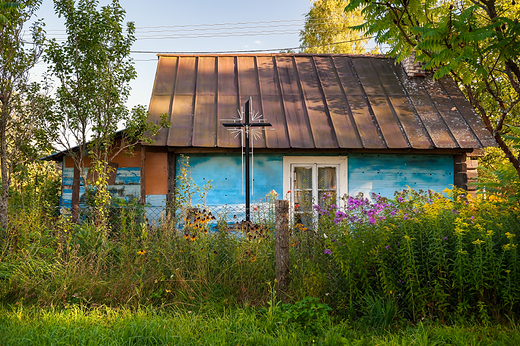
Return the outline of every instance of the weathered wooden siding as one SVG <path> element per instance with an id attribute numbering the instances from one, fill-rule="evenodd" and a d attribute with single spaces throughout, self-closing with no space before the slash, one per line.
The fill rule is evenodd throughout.
<path id="1" fill-rule="evenodd" d="M 207 196 L 206 205 L 240 204 L 245 204 L 245 197 L 243 194 L 244 187 L 242 184 L 242 160 L 240 154 L 189 154 L 189 161 L 191 176 L 195 183 L 201 187 L 211 180 L 212 187 Z M 253 191 L 251 198 L 251 202 L 257 202 L 273 189 L 282 195 L 283 155 L 279 154 L 254 154 Z M 183 163 L 183 156 L 177 155 L 177 170 L 176 175 L 179 176 Z"/>
<path id="2" fill-rule="evenodd" d="M 121 154 L 117 156 L 111 161 L 115 163 L 120 167 L 140 167 L 140 159 L 139 152 L 137 148 L 133 155 L 125 155 Z M 69 156 L 65 156 L 65 168 L 71 168 L 74 166 L 73 159 Z M 86 168 L 90 163 L 90 157 L 85 157 L 84 161 Z"/>
<path id="3" fill-rule="evenodd" d="M 425 190 L 429 189 L 440 192 L 454 183 L 454 163 L 452 155 L 351 154 L 350 154 L 348 154 L 348 193 L 353 196 L 362 191 L 367 197 L 373 192 L 391 198 L 394 192 L 408 187 Z M 245 200 L 242 181 L 242 159 L 240 154 L 230 154 L 220 153 L 218 154 L 188 154 L 191 177 L 198 186 L 203 187 L 210 179 L 212 187 L 207 196 L 206 205 L 243 205 Z M 257 202 L 272 190 L 277 191 L 283 197 L 287 191 L 283 191 L 283 175 L 289 172 L 283 172 L 283 153 L 254 155 L 253 189 L 252 202 Z M 147 153 L 145 168 L 147 172 L 146 202 L 150 220 L 156 220 L 166 204 L 167 186 L 166 153 Z M 114 195 L 125 198 L 140 197 L 140 167 L 119 167 L 116 176 L 116 183 L 108 187 Z M 71 206 L 73 168 L 67 166 L 64 160 L 62 197 L 60 205 L 66 207 Z M 178 176 L 183 165 L 184 156 L 177 154 L 176 176 Z M 80 195 L 84 195 L 84 189 L 81 185 Z M 194 197 L 193 203 L 199 203 Z"/>
<path id="4" fill-rule="evenodd" d="M 386 197 L 393 197 L 395 191 L 399 191 L 409 187 L 415 190 L 423 189 L 424 190 L 430 189 L 440 193 L 446 188 L 452 187 L 454 180 L 454 165 L 453 156 L 449 155 L 416 155 L 366 154 L 351 154 L 349 157 L 349 195 L 355 195 L 362 191 L 367 197 L 373 192 Z"/>
<path id="5" fill-rule="evenodd" d="M 115 182 L 113 185 L 109 185 L 108 189 L 113 197 L 123 198 L 127 200 L 140 197 L 140 159 L 137 154 L 133 156 L 119 155 L 112 161 L 118 165 Z M 60 202 L 60 207 L 70 208 L 72 199 L 73 164 L 72 157 L 64 157 L 62 175 L 62 190 Z M 84 203 L 84 195 L 85 193 L 83 181 L 81 178 L 80 193 L 80 204 Z M 86 157 L 85 161 L 85 165 L 89 164 L 90 160 Z"/>

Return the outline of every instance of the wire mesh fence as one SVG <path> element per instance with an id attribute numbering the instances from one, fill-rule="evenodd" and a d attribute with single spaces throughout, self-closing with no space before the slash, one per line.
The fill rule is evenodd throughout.
<path id="1" fill-rule="evenodd" d="M 203 297 L 217 282 L 219 287 L 228 285 L 238 301 L 256 304 L 266 303 L 269 298 L 269 284 L 274 286 L 275 270 L 275 214 L 274 203 L 252 204 L 250 222 L 245 222 L 245 205 L 205 206 L 174 210 L 163 207 L 141 206 L 111 206 L 108 211 L 108 240 L 114 250 L 120 252 L 124 249 L 133 249 L 138 258 L 160 254 L 155 261 L 165 266 L 161 269 L 156 267 L 149 272 L 162 271 L 157 276 L 168 278 L 164 288 L 170 290 L 182 282 Z M 47 233 L 53 240 L 56 252 L 63 252 L 60 256 L 70 256 L 78 245 L 78 251 L 86 256 L 96 251 L 99 239 L 95 237 L 96 211 L 92 208 L 79 208 L 79 224 L 71 224 L 71 209 L 51 207 L 12 207 L 10 213 L 11 243 L 20 248 L 23 241 L 29 242 L 37 240 L 26 238 L 30 231 L 38 228 L 40 234 Z M 290 259 L 292 274 L 288 295 L 294 301 L 310 296 L 317 296 L 330 303 L 334 304 L 340 294 L 340 286 L 333 283 L 341 276 L 331 259 L 324 256 L 322 243 L 314 230 L 305 228 L 301 225 L 290 229 Z"/>
<path id="2" fill-rule="evenodd" d="M 520 301 L 520 257 L 517 252 L 520 225 L 517 207 L 485 200 L 469 203 L 461 193 L 452 199 L 436 196 L 407 198 L 399 196 L 393 204 L 382 201 L 371 204 L 361 199 L 349 199 L 343 209 L 332 206 L 316 209 L 318 213 L 307 226 L 294 220 L 287 220 L 290 227 L 288 243 L 290 279 L 286 293 L 292 302 L 311 296 L 319 298 L 340 313 L 346 312 L 350 315 L 369 314 L 372 309 L 389 312 L 397 311 L 413 321 L 425 316 L 444 318 L 454 313 L 476 314 L 482 318 L 489 314 L 499 315 L 518 309 Z M 37 244 L 51 249 L 40 253 L 52 253 L 55 258 L 67 259 L 75 254 L 89 258 L 100 249 L 109 249 L 103 256 L 103 266 L 113 266 L 105 270 L 133 277 L 128 285 L 139 291 L 139 302 L 198 298 L 202 300 L 217 294 L 245 304 L 266 304 L 271 298 L 270 292 L 276 275 L 275 258 L 276 213 L 273 203 L 253 205 L 250 222 L 245 222 L 245 207 L 240 205 L 210 206 L 171 209 L 147 206 L 111 207 L 108 214 L 108 235 L 104 238 L 96 236 L 96 215 L 94 210 L 85 208 L 80 209 L 80 221 L 77 225 L 70 223 L 70 211 L 51 207 L 9 209 L 8 251 L 32 248 Z M 134 287 L 136 267 L 141 271 L 138 288 Z M 101 281 L 110 281 L 104 276 Z"/>

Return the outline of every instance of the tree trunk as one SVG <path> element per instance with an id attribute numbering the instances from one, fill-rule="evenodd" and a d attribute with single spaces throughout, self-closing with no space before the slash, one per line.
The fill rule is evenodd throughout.
<path id="1" fill-rule="evenodd" d="M 2 189 L 0 193 L 0 225 L 5 232 L 8 225 L 8 215 L 7 211 L 9 191 L 10 179 L 7 148 L 6 128 L 7 126 L 7 105 L 3 104 L 2 114 L 0 126 L 0 165 L 2 184 Z"/>
<path id="2" fill-rule="evenodd" d="M 80 195 L 79 197 L 80 191 L 80 171 L 75 162 L 74 163 L 74 171 L 73 175 L 72 194 L 71 204 L 72 222 L 74 223 L 78 223 L 79 219 L 79 203 Z"/>

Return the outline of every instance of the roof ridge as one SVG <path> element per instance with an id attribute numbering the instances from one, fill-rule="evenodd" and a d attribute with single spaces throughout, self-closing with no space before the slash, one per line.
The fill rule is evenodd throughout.
<path id="1" fill-rule="evenodd" d="M 396 59 L 382 54 L 339 54 L 317 53 L 157 53 L 158 57 L 201 57 L 223 57 L 228 56 L 232 57 L 243 56 L 247 56 L 251 57 L 258 56 L 266 56 L 270 57 L 275 56 L 285 56 L 289 57 L 296 56 L 302 57 L 306 56 L 313 57 L 342 57 L 365 58 L 392 59 Z"/>

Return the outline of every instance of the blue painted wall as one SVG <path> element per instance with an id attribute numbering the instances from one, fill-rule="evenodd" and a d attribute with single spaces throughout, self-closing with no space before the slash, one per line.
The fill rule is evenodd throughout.
<path id="1" fill-rule="evenodd" d="M 109 191 L 113 197 L 123 198 L 127 200 L 140 197 L 140 167 L 122 167 L 117 169 L 115 184 L 108 187 Z M 71 206 L 72 193 L 73 169 L 72 167 L 64 167 L 62 171 L 62 192 L 60 202 L 60 207 L 70 208 Z M 84 194 L 83 180 L 81 180 L 80 191 L 80 203 Z"/>
<path id="2" fill-rule="evenodd" d="M 409 186 L 414 189 L 432 190 L 440 192 L 453 184 L 453 155 L 405 155 L 383 154 L 348 154 L 348 190 L 350 195 L 356 195 L 359 191 L 369 196 L 372 191 L 387 197 L 392 197 L 395 191 L 405 189 Z M 209 192 L 206 201 L 206 205 L 239 205 L 245 203 L 245 198 L 243 194 L 241 154 L 189 154 L 190 170 L 192 179 L 201 187 L 210 180 L 213 187 Z M 257 202 L 273 189 L 283 196 L 283 154 L 255 154 L 254 159 L 254 194 L 251 199 L 252 203 Z M 109 189 L 117 196 L 140 198 L 140 167 L 135 168 L 118 168 L 115 185 L 111 185 Z M 72 185 L 73 168 L 64 168 L 62 195 L 60 206 L 70 207 L 72 190 L 64 187 Z M 165 207 L 166 195 L 146 195 L 147 204 L 154 207 Z M 180 174 L 183 158 L 178 154 L 176 175 Z M 84 194 L 83 185 L 79 193 Z"/>
<path id="3" fill-rule="evenodd" d="M 188 155 L 191 175 L 196 184 L 201 187 L 211 180 L 212 189 L 208 192 L 206 203 L 207 205 L 238 204 L 245 204 L 245 198 L 243 192 L 244 188 L 242 184 L 242 159 L 240 154 L 192 154 Z M 252 173 L 253 183 L 253 193 L 251 197 L 251 202 L 257 202 L 272 190 L 282 193 L 283 159 L 283 154 L 254 154 L 253 165 L 254 172 Z M 177 157 L 177 168 L 176 176 L 178 176 L 182 167 L 183 157 L 179 155 Z M 198 201 L 192 201 L 196 204 Z"/>
<path id="4" fill-rule="evenodd" d="M 348 163 L 349 169 L 348 175 L 349 183 L 349 194 L 352 195 L 362 192 L 367 196 L 374 192 L 386 197 L 393 197 L 395 191 L 399 191 L 409 187 L 415 190 L 421 189 L 426 190 L 430 189 L 440 193 L 446 188 L 451 188 L 454 181 L 454 169 L 453 156 L 449 155 L 400 155 L 382 154 L 378 155 L 370 154 L 350 154 Z"/>
<path id="5" fill-rule="evenodd" d="M 439 192 L 452 186 L 454 170 L 453 155 L 412 155 L 382 154 L 348 154 L 348 189 L 350 196 L 362 192 L 367 196 L 374 192 L 387 197 L 393 197 L 395 191 L 399 191 L 409 187 L 416 190 L 421 189 L 425 190 L 429 189 Z M 201 187 L 210 179 L 213 187 L 208 194 L 206 204 L 210 205 L 235 204 L 243 204 L 246 199 L 243 195 L 241 158 L 239 154 L 194 154 L 189 155 L 191 178 Z M 252 202 L 257 202 L 273 189 L 283 195 L 283 154 L 264 154 L 255 155 L 254 170 L 254 194 L 251 198 Z M 177 176 L 180 172 L 182 157 L 177 156 Z"/>

